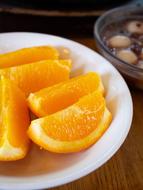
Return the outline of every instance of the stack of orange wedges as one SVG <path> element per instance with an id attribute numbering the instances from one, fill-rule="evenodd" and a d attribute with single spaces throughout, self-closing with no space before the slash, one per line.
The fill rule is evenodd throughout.
<path id="1" fill-rule="evenodd" d="M 109 126 L 111 121 L 111 114 L 107 108 L 104 96 L 104 89 L 100 75 L 94 72 L 90 72 L 74 78 L 70 78 L 70 73 L 72 65 L 71 59 L 60 59 L 58 50 L 56 48 L 49 46 L 40 46 L 21 49 L 16 51 L 0 55 L 0 135 L 0 161 L 8 161 L 17 160 L 25 157 L 26 156 L 30 146 L 30 139 L 36 144 L 49 151 L 59 153 L 67 153 L 80 151 L 87 148 L 98 140 Z M 30 115 L 30 111 L 37 116 L 37 119 L 31 121 Z"/>

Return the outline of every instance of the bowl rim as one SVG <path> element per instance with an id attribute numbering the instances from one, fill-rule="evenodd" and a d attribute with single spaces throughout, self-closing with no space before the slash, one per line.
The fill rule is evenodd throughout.
<path id="1" fill-rule="evenodd" d="M 135 4 L 137 5 L 126 5 L 114 8 L 107 11 L 101 16 L 98 18 L 94 24 L 94 33 L 93 31 L 95 39 L 97 40 L 103 50 L 112 57 L 120 62 L 126 66 L 130 69 L 136 72 L 140 72 L 138 73 L 143 74 L 143 68 L 140 68 L 132 64 L 128 63 L 124 61 L 123 61 L 113 54 L 112 54 L 105 44 L 103 42 L 103 40 L 102 40 L 98 31 L 100 22 L 102 22 L 102 20 L 106 17 L 108 17 L 111 13 L 118 12 L 121 10 L 128 10 L 126 9 L 132 10 L 130 9 L 135 10 L 135 8 L 140 9 L 142 9 L 143 11 L 143 5 L 139 4 Z"/>

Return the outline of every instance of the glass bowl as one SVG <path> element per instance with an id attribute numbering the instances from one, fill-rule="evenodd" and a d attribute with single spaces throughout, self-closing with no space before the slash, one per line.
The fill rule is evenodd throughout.
<path id="1" fill-rule="evenodd" d="M 106 27 L 112 24 L 113 23 L 117 23 L 123 21 L 127 19 L 143 19 L 143 6 L 139 5 L 135 5 L 137 6 L 124 6 L 110 10 L 111 11 L 108 11 L 100 17 L 97 20 L 94 26 L 94 34 L 98 51 L 114 65 L 123 75 L 127 81 L 132 86 L 139 87 L 137 88 L 143 89 L 143 68 L 140 68 L 135 65 L 127 63 L 123 61 L 118 58 L 113 54 L 111 52 L 105 44 L 104 45 L 103 38 L 103 32 L 105 31 Z"/>

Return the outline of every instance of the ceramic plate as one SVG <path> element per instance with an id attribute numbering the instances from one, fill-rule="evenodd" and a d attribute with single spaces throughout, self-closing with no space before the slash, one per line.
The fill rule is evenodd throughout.
<path id="1" fill-rule="evenodd" d="M 107 105 L 113 116 L 113 120 L 109 128 L 100 139 L 99 141 L 88 149 L 79 153 L 67 154 L 56 154 L 41 150 L 35 145 L 32 146 L 30 151 L 26 158 L 22 160 L 13 162 L 0 162 L 0 189 L 15 190 L 48 188 L 64 184 L 70 182 L 88 174 L 89 173 L 95 170 L 106 162 L 119 148 L 124 141 L 130 128 L 132 119 L 132 102 L 129 90 L 125 82 L 117 70 L 104 58 L 94 51 L 80 44 L 70 40 L 55 36 L 36 33 L 16 33 L 6 33 L 0 34 L 0 53 L 12 51 L 20 48 L 33 46 L 46 45 L 52 45 L 58 47 L 56 48 L 65 47 L 71 51 L 71 55 L 73 62 L 72 76 L 74 76 L 91 71 L 99 72 L 102 78 L 106 92 Z"/>

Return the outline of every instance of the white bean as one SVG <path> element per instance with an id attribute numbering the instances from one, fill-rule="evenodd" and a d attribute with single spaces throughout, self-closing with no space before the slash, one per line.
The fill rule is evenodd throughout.
<path id="1" fill-rule="evenodd" d="M 133 33 L 139 34 L 143 34 L 143 22 L 139 21 L 132 21 L 128 23 L 126 27 L 127 27 L 128 32 Z"/>
<path id="2" fill-rule="evenodd" d="M 129 50 L 121 50 L 117 52 L 117 57 L 122 60 L 128 63 L 132 64 L 136 64 L 137 63 L 137 59 L 138 59 L 136 55 L 133 51 Z"/>
<path id="3" fill-rule="evenodd" d="M 131 42 L 130 38 L 126 36 L 121 35 L 117 35 L 112 37 L 111 37 L 108 42 L 110 47 L 115 48 L 124 48 L 130 46 Z"/>

